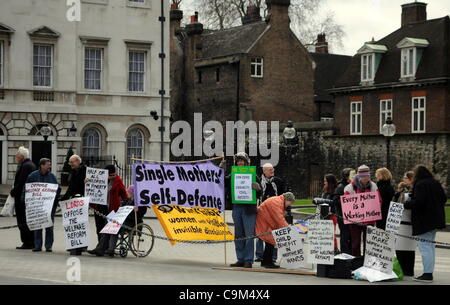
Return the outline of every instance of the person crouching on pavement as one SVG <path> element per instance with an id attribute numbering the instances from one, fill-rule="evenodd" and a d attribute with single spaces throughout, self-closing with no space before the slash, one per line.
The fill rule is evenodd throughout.
<path id="1" fill-rule="evenodd" d="M 256 234 L 258 235 L 278 229 L 290 226 L 285 219 L 286 208 L 292 205 L 295 200 L 295 195 L 289 192 L 279 196 L 271 197 L 262 203 L 258 208 L 256 223 Z M 274 264 L 272 258 L 275 242 L 275 241 L 271 233 L 260 237 L 265 243 L 265 248 L 261 265 L 263 267 L 273 269 L 279 268 L 280 266 Z"/>

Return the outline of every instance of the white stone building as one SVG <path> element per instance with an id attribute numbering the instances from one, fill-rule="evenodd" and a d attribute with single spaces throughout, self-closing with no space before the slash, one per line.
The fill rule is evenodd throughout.
<path id="1" fill-rule="evenodd" d="M 59 177 L 69 147 L 83 157 L 114 156 L 121 163 L 126 163 L 131 156 L 154 160 L 160 160 L 161 137 L 159 128 L 161 124 L 161 21 L 161 0 L 74 0 L 69 7 L 64 0 L 1 0 L 0 19 L 0 153 L 2 161 L 0 165 L 0 184 L 12 184 L 17 165 L 14 156 L 19 146 L 24 145 L 30 149 L 33 161 L 45 156 L 54 160 L 53 172 Z M 164 143 L 164 159 L 168 159 L 170 146 L 169 127 L 169 21 L 164 23 L 165 82 L 164 115 L 165 132 Z M 81 21 L 72 22 L 67 19 L 66 13 L 80 1 Z M 39 131 L 43 124 L 48 124 L 53 130 L 46 143 Z M 168 21 L 169 0 L 164 0 L 164 15 Z M 157 111 L 158 120 L 149 115 L 151 111 Z M 76 133 L 70 132 L 70 127 L 76 127 Z"/>

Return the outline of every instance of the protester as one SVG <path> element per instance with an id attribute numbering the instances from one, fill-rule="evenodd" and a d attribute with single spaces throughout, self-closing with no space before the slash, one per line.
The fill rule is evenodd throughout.
<path id="1" fill-rule="evenodd" d="M 256 234 L 258 235 L 281 228 L 290 226 L 285 219 L 286 208 L 292 205 L 295 200 L 295 196 L 291 193 L 284 193 L 283 195 L 269 198 L 258 207 L 258 211 L 256 225 Z M 280 266 L 274 264 L 272 259 L 274 247 L 276 243 L 271 233 L 260 237 L 265 243 L 265 248 L 261 265 L 263 267 L 273 269 L 279 268 Z"/>
<path id="2" fill-rule="evenodd" d="M 77 197 L 84 197 L 85 191 L 86 167 L 82 162 L 82 159 L 77 155 L 72 155 L 69 159 L 69 164 L 72 169 L 69 176 L 69 184 L 66 192 L 64 196 L 62 196 L 61 200 L 68 200 Z M 69 250 L 70 255 L 82 255 L 82 252 L 86 250 L 86 246 L 81 248 L 77 248 Z"/>
<path id="3" fill-rule="evenodd" d="M 382 219 L 377 222 L 377 228 L 384 230 L 386 226 L 386 222 L 388 215 L 390 205 L 395 194 L 395 191 L 391 184 L 392 179 L 392 175 L 390 171 L 386 168 L 381 168 L 376 171 L 375 175 L 377 182 L 377 186 L 379 191 L 382 203 L 381 208 L 382 215 Z"/>
<path id="4" fill-rule="evenodd" d="M 235 230 L 235 238 L 238 239 L 254 236 L 257 210 L 257 204 L 232 204 L 232 214 Z M 238 267 L 251 268 L 254 260 L 254 254 L 255 252 L 253 239 L 243 240 L 235 241 L 235 248 L 237 259 L 236 263 L 229 265 L 232 267 Z M 234 166 L 250 166 L 250 157 L 245 153 L 241 152 L 236 154 L 234 157 Z M 231 197 L 231 174 L 225 178 L 227 201 L 231 201 L 230 197 Z M 261 189 L 259 183 L 252 183 L 252 188 L 257 191 L 257 196 L 260 196 Z"/>
<path id="5" fill-rule="evenodd" d="M 344 194 L 348 195 L 367 192 L 374 192 L 378 191 L 378 187 L 375 183 L 371 181 L 370 176 L 370 169 L 367 165 L 363 165 L 358 168 L 357 174 L 351 184 L 347 185 L 344 190 Z M 375 222 L 366 222 L 359 224 L 350 224 L 349 228 L 351 236 L 352 254 L 350 254 L 357 257 L 361 256 L 361 234 L 363 239 L 364 252 L 365 254 L 366 230 L 366 225 L 375 225 Z M 380 203 L 381 206 L 381 200 Z"/>
<path id="6" fill-rule="evenodd" d="M 353 170 L 351 168 L 347 168 L 342 171 L 342 180 L 338 184 L 335 191 L 334 201 L 334 205 L 336 212 L 337 216 L 337 222 L 339 227 L 340 235 L 340 249 L 341 253 L 351 254 L 351 239 L 350 235 L 349 226 L 344 224 L 341 202 L 340 201 L 340 196 L 344 195 L 344 190 L 347 185 L 351 183 L 350 174 Z"/>
<path id="7" fill-rule="evenodd" d="M 114 165 L 109 165 L 104 168 L 108 170 L 108 190 L 106 211 L 105 216 L 113 211 L 117 212 L 121 205 L 121 201 L 129 199 L 129 196 L 121 178 L 116 174 L 116 169 Z M 100 238 L 99 242 L 94 250 L 87 251 L 88 253 L 93 255 L 100 256 L 109 255 L 110 257 L 114 257 L 114 251 L 118 239 L 118 235 L 106 234 L 100 234 Z M 105 224 L 100 230 L 107 224 L 107 220 L 105 218 Z"/>
<path id="8" fill-rule="evenodd" d="M 36 166 L 34 164 L 29 158 L 29 150 L 21 145 L 18 150 L 15 156 L 16 160 L 18 164 L 17 170 L 15 176 L 14 185 L 9 194 L 14 198 L 15 206 L 15 211 L 17 220 L 17 224 L 20 232 L 20 237 L 23 244 L 15 249 L 34 249 L 34 233 L 30 231 L 27 225 L 26 220 L 26 216 L 25 203 L 23 199 L 24 189 L 28 176 L 34 171 L 36 170 Z"/>
<path id="9" fill-rule="evenodd" d="M 445 193 L 441 185 L 433 176 L 429 169 L 423 165 L 418 165 L 414 170 L 412 198 L 404 204 L 405 208 L 412 210 L 412 224 L 413 230 L 412 235 L 427 241 L 418 241 L 418 247 L 421 253 L 424 271 L 422 276 L 415 278 L 416 281 L 429 283 L 433 282 L 433 275 L 435 264 L 435 245 L 434 243 L 438 229 L 444 229 L 446 226 L 445 209 L 445 205 L 447 198 Z"/>
<path id="10" fill-rule="evenodd" d="M 410 239 L 398 236 L 396 236 L 396 256 L 404 273 L 405 276 L 414 277 L 415 253 L 416 242 Z M 410 198 L 412 190 L 412 185 L 414 176 L 414 172 L 410 171 L 404 174 L 403 181 L 398 186 L 398 190 L 392 201 L 403 204 Z M 401 222 L 398 233 L 407 236 L 412 236 L 411 211 L 404 209 Z"/>
<path id="11" fill-rule="evenodd" d="M 273 165 L 269 163 L 265 163 L 262 168 L 264 173 L 258 181 L 260 183 L 262 190 L 261 203 L 267 199 L 274 196 L 279 196 L 285 192 L 285 185 L 282 179 L 274 175 L 275 171 Z M 256 244 L 256 262 L 261 262 L 264 250 L 264 243 L 261 239 L 257 239 Z M 273 254 L 273 261 L 277 261 L 277 249 L 274 249 Z"/>
<path id="12" fill-rule="evenodd" d="M 42 158 L 39 162 L 39 169 L 31 173 L 28 177 L 26 183 L 37 183 L 58 184 L 57 179 L 51 171 L 52 164 L 50 159 Z M 54 230 L 53 226 L 45 229 L 45 244 L 46 252 L 52 252 L 52 248 L 54 239 Z M 43 237 L 43 229 L 34 231 L 34 247 L 33 252 L 38 252 L 42 251 Z M 59 195 L 62 189 L 58 186 L 56 195 L 51 212 L 51 219 L 54 224 L 54 218 L 58 202 Z M 25 193 L 22 198 L 25 202 Z"/>
<path id="13" fill-rule="evenodd" d="M 134 197 L 134 185 L 130 185 L 127 190 L 128 198 L 125 202 L 124 205 L 129 205 L 134 206 L 134 210 L 126 219 L 124 223 L 124 225 L 126 225 L 130 227 L 135 227 L 136 224 L 140 224 L 143 223 L 143 218 L 147 211 L 147 207 L 143 206 L 139 207 L 135 206 Z"/>

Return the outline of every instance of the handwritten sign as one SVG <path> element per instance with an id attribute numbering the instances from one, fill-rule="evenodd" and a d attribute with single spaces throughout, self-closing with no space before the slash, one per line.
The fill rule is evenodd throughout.
<path id="1" fill-rule="evenodd" d="M 63 219 L 64 232 L 66 245 L 66 250 L 87 247 L 89 244 L 89 217 L 88 213 L 89 205 L 89 197 L 84 197 L 82 198 L 76 198 L 69 200 L 61 202 L 60 203 Z"/>
<path id="2" fill-rule="evenodd" d="M 90 198 L 90 203 L 95 204 L 103 205 L 107 205 L 108 180 L 108 170 L 92 168 L 87 167 L 86 171 L 86 175 L 87 181 L 85 187 L 85 196 Z"/>
<path id="3" fill-rule="evenodd" d="M 389 232 L 398 233 L 401 223 L 403 215 L 404 207 L 404 205 L 400 203 L 392 202 L 391 203 L 389 209 L 388 216 L 386 222 L 386 231 Z"/>
<path id="4" fill-rule="evenodd" d="M 361 193 L 350 195 L 345 195 L 340 197 L 341 203 L 344 219 L 344 224 L 351 224 L 355 222 L 359 223 L 376 221 L 382 219 L 381 207 L 379 199 L 379 192 L 367 192 L 365 193 Z"/>
<path id="5" fill-rule="evenodd" d="M 389 232 L 369 226 L 368 225 L 367 230 L 366 250 L 364 264 L 365 267 L 379 271 L 387 274 L 391 274 L 393 270 L 393 258 L 395 254 L 395 236 L 393 233 Z"/>
<path id="6" fill-rule="evenodd" d="M 102 229 L 100 233 L 115 235 L 118 234 L 119 231 L 123 223 L 128 216 L 133 210 L 135 206 L 122 206 L 124 207 L 120 207 L 118 211 L 113 214 L 112 213 L 114 212 L 110 212 L 111 216 L 108 215 L 108 220 L 109 220 L 106 226 Z"/>
<path id="7" fill-rule="evenodd" d="M 295 227 L 291 226 L 290 227 L 282 228 L 271 232 L 275 240 L 278 250 L 278 254 L 282 258 L 281 265 L 283 268 L 293 270 L 301 268 L 308 268 L 306 260 L 306 254 L 304 251 L 302 237 L 298 230 Z"/>
<path id="8" fill-rule="evenodd" d="M 308 240 L 310 247 L 309 254 L 308 258 L 310 263 L 316 264 L 333 265 L 334 263 L 334 231 L 333 222 L 330 220 L 310 220 L 308 227 Z"/>
<path id="9" fill-rule="evenodd" d="M 237 204 L 256 204 L 256 191 L 252 189 L 252 183 L 256 181 L 256 167 L 252 166 L 233 166 L 232 169 L 231 179 L 232 197 L 232 203 Z"/>
<path id="10" fill-rule="evenodd" d="M 54 226 L 51 218 L 51 214 L 53 207 L 54 202 L 58 188 L 58 184 L 36 183 L 27 183 L 25 186 L 25 195 L 26 217 L 26 221 L 28 226 L 31 231 L 44 229 Z"/>

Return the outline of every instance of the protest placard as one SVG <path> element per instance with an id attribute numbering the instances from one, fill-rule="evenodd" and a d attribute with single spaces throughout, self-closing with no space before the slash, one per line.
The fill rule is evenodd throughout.
<path id="1" fill-rule="evenodd" d="M 133 166 L 133 174 L 135 189 L 135 202 L 138 206 L 161 205 L 171 205 L 176 204 L 187 208 L 196 207 L 224 210 L 224 171 L 210 162 L 195 164 L 175 164 L 143 163 L 135 163 Z"/>
<path id="2" fill-rule="evenodd" d="M 386 222 L 386 231 L 389 232 L 398 233 L 401 223 L 403 215 L 404 207 L 404 205 L 400 203 L 392 202 L 391 202 Z"/>
<path id="3" fill-rule="evenodd" d="M 51 214 L 53 207 L 58 188 L 58 184 L 36 183 L 27 183 L 25 186 L 25 196 L 26 218 L 27 226 L 31 231 L 44 229 L 53 226 L 53 222 L 51 218 Z"/>
<path id="4" fill-rule="evenodd" d="M 395 236 L 393 233 L 369 226 L 368 225 L 367 230 L 366 249 L 364 262 L 364 266 L 368 268 L 380 271 L 387 274 L 391 274 L 393 270 L 393 258 L 395 254 Z"/>
<path id="5" fill-rule="evenodd" d="M 382 219 L 381 206 L 378 192 L 368 192 L 364 193 L 361 193 L 349 195 L 344 195 L 340 197 L 344 220 L 344 224 L 350 224 L 355 222 L 359 223 L 375 221 Z"/>
<path id="6" fill-rule="evenodd" d="M 233 166 L 231 176 L 231 186 L 232 204 L 257 204 L 256 191 L 252 189 L 252 183 L 256 181 L 256 167 L 252 166 Z"/>
<path id="7" fill-rule="evenodd" d="M 315 220 L 309 220 L 308 229 L 308 242 L 310 247 L 309 249 L 308 262 L 315 264 L 334 265 L 334 231 L 333 222 L 330 220 Z"/>
<path id="8" fill-rule="evenodd" d="M 107 218 L 108 218 L 108 222 L 106 226 L 102 229 L 100 233 L 115 235 L 118 234 L 119 231 L 123 223 L 130 213 L 133 211 L 134 207 L 132 206 L 123 206 L 118 209 L 118 211 L 113 214 L 113 212 L 110 213 Z"/>
<path id="9" fill-rule="evenodd" d="M 304 252 L 304 248 L 301 234 L 299 232 L 293 225 L 289 227 L 283 228 L 276 230 L 272 231 L 272 234 L 275 240 L 278 251 L 278 256 L 281 257 L 281 267 L 287 269 L 293 270 L 302 268 L 304 269 L 308 269 L 309 265 L 306 260 L 306 253 Z"/>
<path id="10" fill-rule="evenodd" d="M 186 208 L 175 205 L 166 205 L 162 206 L 153 206 L 153 209 L 165 232 L 168 238 L 188 241 L 199 240 L 217 241 L 222 240 L 226 237 L 226 240 L 234 240 L 234 236 L 224 221 L 220 214 L 220 211 L 215 209 L 195 208 Z M 171 241 L 172 246 L 177 243 L 175 242 Z"/>
<path id="11" fill-rule="evenodd" d="M 66 250 L 87 247 L 89 244 L 89 217 L 88 213 L 89 205 L 89 197 L 84 197 L 82 198 L 75 198 L 66 201 L 60 202 L 60 205 L 62 213 L 65 239 L 66 245 Z"/>
<path id="12" fill-rule="evenodd" d="M 85 185 L 85 196 L 90 198 L 90 203 L 93 204 L 107 205 L 108 180 L 108 170 L 103 169 L 99 169 L 87 167 L 86 172 L 86 177 L 87 181 Z"/>

